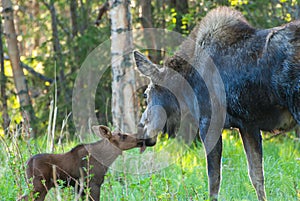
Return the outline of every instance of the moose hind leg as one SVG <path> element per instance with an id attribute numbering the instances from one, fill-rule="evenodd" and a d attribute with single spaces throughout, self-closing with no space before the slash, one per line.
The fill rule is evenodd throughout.
<path id="1" fill-rule="evenodd" d="M 248 162 L 249 175 L 252 183 L 256 191 L 257 196 L 258 200 L 262 201 L 266 200 L 266 193 L 265 195 L 264 181 L 263 165 L 262 156 L 262 140 L 260 132 L 258 129 L 240 129 L 242 139 L 244 147 Z"/>
<path id="2" fill-rule="evenodd" d="M 294 118 L 299 125 L 300 125 L 300 79 L 295 85 L 295 86 L 290 93 L 289 106 L 291 112 Z"/>

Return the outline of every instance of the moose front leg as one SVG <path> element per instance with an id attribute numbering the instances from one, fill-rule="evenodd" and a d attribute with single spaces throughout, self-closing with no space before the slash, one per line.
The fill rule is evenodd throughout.
<path id="1" fill-rule="evenodd" d="M 217 141 L 216 143 L 212 143 L 206 140 L 205 140 L 207 135 L 209 135 L 208 130 L 208 126 L 206 122 L 210 122 L 208 121 L 204 121 L 200 126 L 200 135 L 206 151 L 207 169 L 209 188 L 209 192 L 210 200 L 215 201 L 217 200 L 220 187 L 221 177 L 221 166 L 222 146 L 222 138 L 221 133 L 218 134 Z"/>
<path id="2" fill-rule="evenodd" d="M 222 146 L 222 138 L 221 135 L 217 143 L 210 153 L 208 153 L 207 158 L 207 167 L 209 183 L 209 192 L 210 200 L 214 201 L 217 200 L 220 187 L 221 177 L 221 166 Z"/>
<path id="3" fill-rule="evenodd" d="M 257 129 L 250 129 L 246 128 L 248 129 L 240 129 L 240 131 L 244 147 L 245 152 L 246 152 L 248 163 L 249 175 L 252 183 L 256 191 L 257 196 L 259 201 L 265 201 L 266 197 L 264 185 L 263 163 L 262 156 L 262 138 L 259 130 Z"/>

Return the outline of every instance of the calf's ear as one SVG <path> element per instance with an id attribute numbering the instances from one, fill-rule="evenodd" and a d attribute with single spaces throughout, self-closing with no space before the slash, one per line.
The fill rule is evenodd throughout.
<path id="1" fill-rule="evenodd" d="M 136 65 L 138 69 L 142 74 L 151 78 L 157 77 L 158 73 L 159 73 L 159 69 L 157 68 L 155 64 L 154 64 L 147 58 L 141 53 L 137 51 L 134 51 L 134 56 L 136 64 Z"/>
<path id="2" fill-rule="evenodd" d="M 104 138 L 110 139 L 112 135 L 111 131 L 110 130 L 107 126 L 99 125 L 97 126 L 93 126 L 92 128 L 95 134 L 99 135 Z"/>

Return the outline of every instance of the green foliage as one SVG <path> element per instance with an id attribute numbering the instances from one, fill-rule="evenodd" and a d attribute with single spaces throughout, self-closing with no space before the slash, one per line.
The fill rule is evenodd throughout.
<path id="1" fill-rule="evenodd" d="M 207 185 L 206 164 L 203 147 L 193 145 L 183 155 L 179 155 L 175 162 L 166 168 L 153 173 L 143 174 L 131 174 L 110 169 L 101 188 L 101 200 L 123 200 L 127 201 L 134 200 L 208 200 Z M 295 201 L 300 199 L 300 145 L 298 140 L 291 135 L 272 137 L 265 135 L 264 146 L 264 163 L 267 195 L 269 200 L 288 200 Z M 17 140 L 5 138 L 1 140 L 0 152 L 1 166 L 0 177 L 1 199 L 5 201 L 15 200 L 15 198 L 25 193 L 29 193 L 32 186 L 26 184 L 24 172 L 24 162 L 32 155 L 41 152 L 46 152 L 46 143 L 44 138 L 39 138 L 35 141 Z M 222 181 L 220 195 L 220 200 L 256 200 L 256 195 L 248 177 L 247 168 L 247 164 L 241 141 L 237 135 L 228 132 L 223 134 L 224 138 L 224 149 L 222 161 Z M 46 200 L 57 200 L 58 195 L 63 200 L 74 200 L 74 192 L 72 188 L 60 188 L 51 190 Z M 148 151 L 158 151 L 163 149 L 170 144 L 175 144 L 172 140 L 166 141 L 162 138 L 155 148 L 148 148 Z M 58 146 L 56 144 L 56 153 L 70 150 L 78 141 L 72 141 Z M 138 151 L 134 149 L 127 152 L 135 153 Z M 123 161 L 122 155 L 116 163 Z M 147 156 L 147 149 L 146 152 L 140 157 Z M 93 176 L 91 175 L 86 178 L 88 180 Z"/>
<path id="2" fill-rule="evenodd" d="M 110 30 L 109 19 L 104 15 L 98 28 L 94 24 L 99 6 L 106 1 L 78 1 L 77 16 L 78 29 L 76 35 L 72 35 L 71 21 L 68 1 L 57 0 L 55 4 L 58 22 L 58 33 L 61 47 L 65 78 L 63 85 L 46 82 L 25 71 L 35 112 L 38 119 L 39 138 L 35 140 L 23 139 L 24 133 L 21 129 L 14 129 L 15 125 L 21 123 L 21 117 L 19 113 L 19 106 L 14 89 L 13 79 L 9 63 L 5 61 L 5 72 L 8 77 L 8 81 L 6 85 L 9 111 L 12 122 L 11 131 L 11 137 L 0 134 L 1 139 L 0 148 L 0 178 L 1 200 L 8 201 L 13 200 L 20 195 L 31 192 L 32 187 L 25 179 L 25 161 L 32 155 L 50 150 L 47 144 L 47 128 L 49 123 L 49 115 L 51 108 L 51 101 L 56 101 L 58 110 L 57 119 L 53 124 L 58 128 L 65 128 L 60 132 L 56 131 L 55 142 L 60 136 L 64 139 L 61 144 L 55 146 L 55 152 L 66 152 L 80 142 L 70 135 L 74 130 L 73 120 L 65 120 L 71 111 L 72 91 L 75 79 L 82 63 L 92 50 L 110 37 Z M 178 156 L 177 161 L 170 166 L 160 171 L 143 175 L 133 175 L 109 170 L 102 188 L 102 200 L 208 200 L 207 187 L 206 165 L 202 146 L 196 143 L 182 156 Z M 293 0 L 273 0 L 269 1 L 259 0 L 232 0 L 224 1 L 216 0 L 211 1 L 197 0 L 189 2 L 188 12 L 183 14 L 178 18 L 179 11 L 165 1 L 151 1 L 153 28 L 164 28 L 188 35 L 195 25 L 212 9 L 221 5 L 230 6 L 241 11 L 252 25 L 259 28 L 266 28 L 281 25 L 299 17 L 299 1 Z M 30 66 L 36 71 L 47 77 L 57 80 L 60 68 L 54 58 L 52 39 L 51 18 L 49 10 L 39 0 L 36 14 L 32 2 L 22 0 L 17 2 L 15 15 L 22 62 Z M 266 189 L 269 200 L 300 200 L 300 148 L 299 141 L 291 136 L 283 136 L 269 139 L 264 142 L 264 161 L 266 181 Z M 240 139 L 237 134 L 227 133 L 224 140 L 223 169 L 223 177 L 220 195 L 220 200 L 256 200 L 256 195 L 248 177 L 246 160 Z M 101 124 L 111 125 L 111 73 L 109 68 L 103 76 L 98 85 L 96 96 L 95 112 Z M 73 188 L 52 190 L 47 200 L 56 200 L 57 196 L 61 196 L 61 200 L 74 200 Z M 137 0 L 135 6 L 132 10 L 133 27 L 140 28 L 140 13 Z M 159 151 L 165 148 L 169 143 L 161 139 L 161 143 L 155 146 L 155 150 Z M 163 54 L 159 50 L 158 63 L 161 59 Z M 182 20 L 178 31 L 178 19 Z M 63 93 L 61 86 L 67 90 Z M 89 179 L 94 175 L 90 175 L 85 179 Z M 3 49 L 7 53 L 7 46 Z M 0 106 L 0 116 L 2 111 Z"/>
<path id="3" fill-rule="evenodd" d="M 260 28 L 269 28 L 275 26 L 279 26 L 286 23 L 299 18 L 299 3 L 295 0 L 288 1 L 284 0 L 278 0 L 266 1 L 260 0 L 256 1 L 240 0 L 229 0 L 231 6 L 238 9 L 243 13 L 253 26 Z"/>
<path id="4" fill-rule="evenodd" d="M 78 1 L 76 14 L 77 18 L 77 33 L 73 35 L 72 19 L 70 13 L 70 1 L 64 1 L 60 0 L 54 2 L 58 24 L 58 33 L 61 49 L 61 55 L 64 67 L 63 71 L 65 78 L 62 84 L 57 84 L 46 82 L 25 71 L 35 112 L 38 120 L 38 133 L 42 135 L 47 127 L 49 117 L 50 103 L 55 97 L 55 87 L 57 87 L 57 106 L 58 110 L 57 121 L 57 125 L 61 126 L 65 118 L 71 111 L 72 92 L 75 79 L 82 63 L 90 52 L 101 43 L 110 38 L 110 27 L 108 15 L 103 15 L 99 26 L 97 28 L 94 23 L 97 17 L 99 7 L 105 2 L 104 0 L 98 1 L 93 0 L 89 1 Z M 185 11 L 180 10 L 173 2 L 167 1 L 152 1 L 151 4 L 153 27 L 166 29 L 179 32 L 187 36 L 195 26 L 206 14 L 210 10 L 218 6 L 230 6 L 241 11 L 253 26 L 261 28 L 277 26 L 295 19 L 299 16 L 299 1 L 293 0 L 274 0 L 268 1 L 260 0 L 256 1 L 250 0 L 232 0 L 224 1 L 216 0 L 210 1 L 197 0 L 193 1 L 188 1 L 188 9 Z M 57 66 L 53 44 L 53 40 L 51 22 L 51 17 L 49 9 L 40 1 L 22 1 L 17 2 L 15 15 L 22 62 L 30 66 L 36 71 L 40 73 L 46 77 L 58 80 L 60 66 Z M 97 91 L 96 100 L 96 114 L 101 124 L 111 124 L 111 73 L 109 69 L 102 78 Z M 6 95 L 9 97 L 8 101 L 9 113 L 13 124 L 18 124 L 22 121 L 19 111 L 19 106 L 14 89 L 13 79 L 8 61 L 5 66 L 8 78 Z M 138 1 L 132 1 L 135 7 L 132 7 L 132 15 L 133 27 L 138 29 L 141 28 L 141 12 Z M 74 129 L 73 120 L 69 120 L 66 129 L 69 133 L 73 133 Z M 163 52 L 158 51 L 157 55 L 154 60 L 158 62 L 162 60 Z M 5 45 L 4 50 L 8 51 Z"/>

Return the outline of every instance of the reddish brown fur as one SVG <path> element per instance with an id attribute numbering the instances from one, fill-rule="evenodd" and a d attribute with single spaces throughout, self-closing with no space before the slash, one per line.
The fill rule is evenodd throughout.
<path id="1" fill-rule="evenodd" d="M 96 133 L 101 135 L 104 139 L 94 143 L 78 145 L 69 152 L 62 154 L 38 154 L 30 158 L 27 163 L 26 173 L 28 180 L 32 182 L 33 186 L 32 198 L 37 192 L 38 194 L 35 200 L 40 201 L 44 200 L 47 193 L 51 188 L 57 185 L 55 182 L 59 179 L 65 182 L 64 185 L 66 186 L 70 185 L 75 187 L 76 185 L 79 194 L 84 195 L 83 188 L 81 187 L 83 179 L 88 175 L 93 175 L 89 181 L 88 186 L 90 189 L 90 195 L 88 199 L 98 201 L 100 197 L 100 187 L 104 180 L 105 173 L 107 172 L 108 166 L 112 164 L 117 157 L 121 154 L 123 150 L 127 150 L 135 147 L 139 147 L 143 145 L 143 142 L 132 135 L 124 134 L 117 132 L 111 133 L 107 127 L 103 126 L 96 126 L 92 128 Z M 27 195 L 19 199 L 21 200 L 29 200 Z"/>

